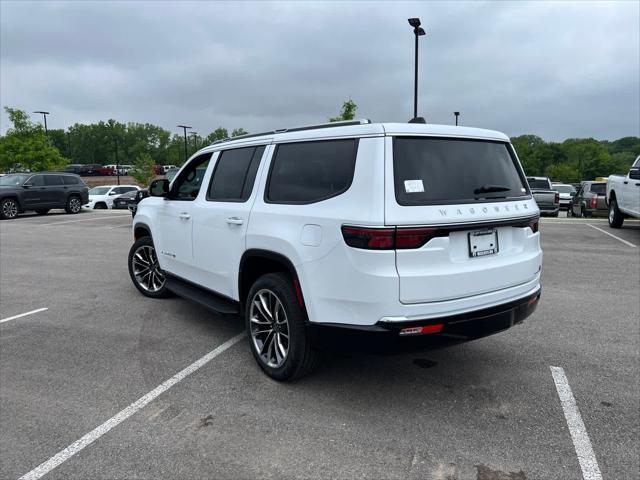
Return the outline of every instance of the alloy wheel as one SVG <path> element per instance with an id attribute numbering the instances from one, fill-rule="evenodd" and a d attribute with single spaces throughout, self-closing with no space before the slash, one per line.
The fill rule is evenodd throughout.
<path id="1" fill-rule="evenodd" d="M 69 204 L 69 208 L 72 213 L 78 213 L 81 209 L 81 203 L 79 199 L 75 197 L 74 197 L 70 199 Z"/>
<path id="2" fill-rule="evenodd" d="M 2 205 L 2 212 L 4 217 L 7 218 L 13 218 L 17 216 L 18 212 L 18 207 L 17 203 L 13 200 L 6 200 Z"/>
<path id="3" fill-rule="evenodd" d="M 146 245 L 141 245 L 134 253 L 132 260 L 132 268 L 136 281 L 144 290 L 152 293 L 161 290 L 165 282 L 165 274 L 160 268 L 155 250 L 152 246 Z"/>
<path id="4" fill-rule="evenodd" d="M 250 321 L 251 337 L 257 352 L 266 365 L 272 368 L 278 368 L 283 364 L 287 357 L 289 349 L 289 325 L 287 316 L 283 305 L 275 293 L 268 289 L 262 289 L 257 292 L 251 300 L 250 315 Z"/>

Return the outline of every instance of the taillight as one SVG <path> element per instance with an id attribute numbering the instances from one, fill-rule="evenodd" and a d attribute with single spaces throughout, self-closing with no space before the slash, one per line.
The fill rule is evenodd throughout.
<path id="1" fill-rule="evenodd" d="M 597 205 L 597 195 L 591 198 L 591 209 L 596 209 Z"/>
<path id="2" fill-rule="evenodd" d="M 426 244 L 429 240 L 437 235 L 437 228 L 403 228 L 396 230 L 395 245 L 396 249 L 407 249 L 418 248 Z"/>
<path id="3" fill-rule="evenodd" d="M 560 199 L 559 193 L 555 193 L 554 203 L 558 204 Z"/>
<path id="4" fill-rule="evenodd" d="M 539 217 L 535 217 L 530 220 L 529 225 L 529 226 L 534 234 L 535 233 L 538 232 L 539 228 Z"/>
<path id="5" fill-rule="evenodd" d="M 357 248 L 379 250 L 402 249 L 412 249 L 421 247 L 431 239 L 437 236 L 448 236 L 448 231 L 441 230 L 431 227 L 403 228 L 387 227 L 377 228 L 361 227 L 343 226 L 342 231 L 344 239 L 347 245 Z"/>
<path id="6" fill-rule="evenodd" d="M 381 250 L 394 249 L 395 228 L 369 228 L 359 227 L 343 226 L 342 231 L 344 239 L 347 245 L 357 248 L 366 249 Z"/>

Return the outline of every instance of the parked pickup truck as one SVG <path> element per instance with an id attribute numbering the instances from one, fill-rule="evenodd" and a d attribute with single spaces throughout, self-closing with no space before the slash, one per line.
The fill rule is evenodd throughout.
<path id="1" fill-rule="evenodd" d="M 560 204 L 560 199 L 559 192 L 553 189 L 551 182 L 548 177 L 527 177 L 528 183 L 534 198 L 538 206 L 541 215 L 548 215 L 557 217 L 558 215 Z"/>
<path id="2" fill-rule="evenodd" d="M 608 218 L 609 224 L 612 228 L 619 228 L 622 226 L 625 216 L 631 216 L 636 218 L 640 218 L 640 155 L 635 160 L 627 175 L 610 175 L 607 183 L 606 192 L 606 200 L 609 210 Z"/>

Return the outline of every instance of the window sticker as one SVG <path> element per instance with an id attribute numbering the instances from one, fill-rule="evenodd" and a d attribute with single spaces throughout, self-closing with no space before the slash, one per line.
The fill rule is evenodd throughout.
<path id="1" fill-rule="evenodd" d="M 405 191 L 407 193 L 417 193 L 424 192 L 424 188 L 423 183 L 421 179 L 417 179 L 419 180 L 406 180 L 404 181 Z"/>

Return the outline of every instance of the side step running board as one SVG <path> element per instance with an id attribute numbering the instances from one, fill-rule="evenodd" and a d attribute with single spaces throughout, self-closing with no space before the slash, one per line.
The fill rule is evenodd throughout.
<path id="1" fill-rule="evenodd" d="M 239 303 L 221 296 L 213 292 L 204 289 L 171 275 L 167 275 L 166 280 L 166 287 L 175 294 L 191 301 L 220 314 L 239 314 Z"/>

